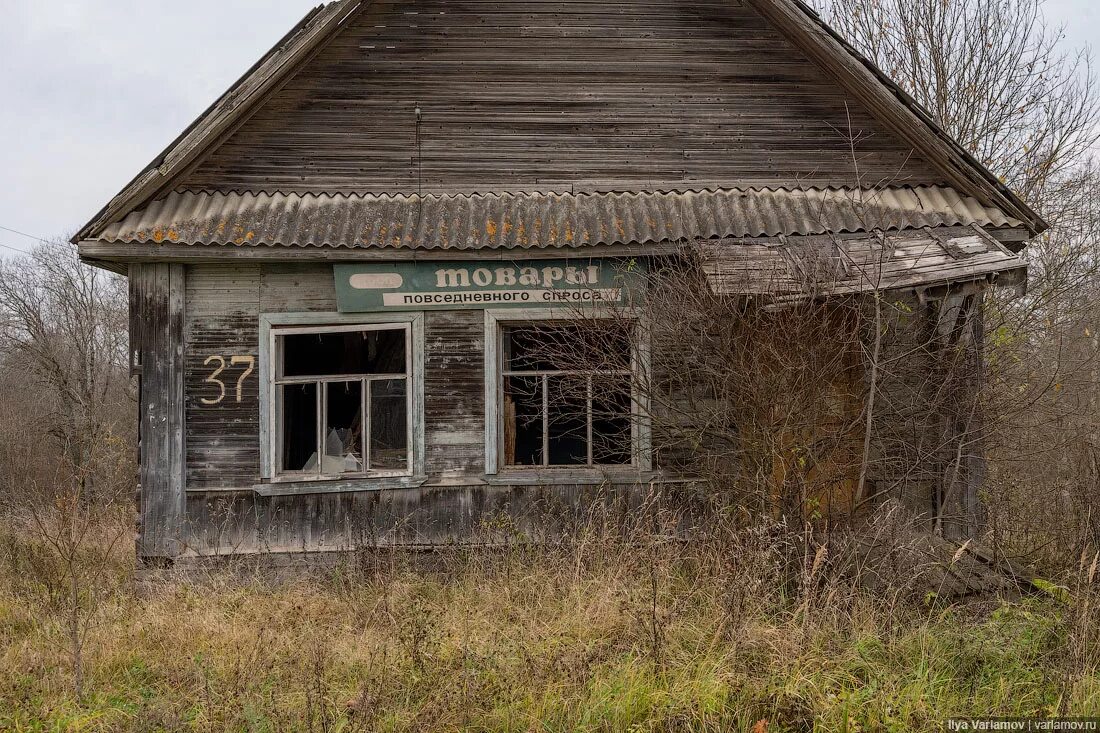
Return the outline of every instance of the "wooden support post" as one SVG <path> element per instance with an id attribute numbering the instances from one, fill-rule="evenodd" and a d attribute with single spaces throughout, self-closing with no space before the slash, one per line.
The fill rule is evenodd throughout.
<path id="1" fill-rule="evenodd" d="M 985 431 L 986 425 L 982 395 L 986 385 L 985 343 L 985 325 L 983 295 L 977 294 L 971 316 L 971 348 L 970 359 L 972 366 L 968 391 L 973 401 L 974 410 L 971 417 L 969 447 L 966 453 L 966 475 L 964 503 L 969 523 L 967 537 L 974 537 L 985 528 L 988 518 L 985 504 L 981 495 L 987 473 L 985 450 Z"/>
<path id="2" fill-rule="evenodd" d="M 139 378 L 139 506 L 138 555 L 142 558 L 170 558 L 179 554 L 184 515 L 184 400 L 183 377 L 185 266 L 177 263 L 132 264 L 129 271 L 130 285 L 132 361 Z"/>
<path id="3" fill-rule="evenodd" d="M 983 433 L 983 416 L 981 411 L 982 349 L 981 288 L 948 293 L 938 304 L 936 327 L 936 397 L 929 406 L 937 412 L 930 423 L 938 426 L 937 449 L 932 460 L 935 479 L 934 484 L 935 530 L 947 538 L 958 540 L 975 537 L 983 524 L 984 513 L 980 497 L 981 484 L 984 479 Z"/>

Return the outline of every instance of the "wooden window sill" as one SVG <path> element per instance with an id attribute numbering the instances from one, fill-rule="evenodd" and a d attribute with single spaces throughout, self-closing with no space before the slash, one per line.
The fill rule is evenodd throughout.
<path id="1" fill-rule="evenodd" d="M 417 488 L 432 489 L 465 488 L 479 486 L 550 486 L 563 485 L 596 486 L 604 484 L 622 486 L 652 483 L 661 485 L 670 484 L 696 483 L 703 480 L 697 477 L 668 475 L 657 471 L 590 471 L 567 469 L 547 469 L 542 471 L 510 470 L 494 475 L 476 475 L 429 479 L 425 476 L 377 478 L 353 478 L 347 479 L 257 483 L 250 488 L 253 493 L 267 497 L 366 492 Z M 188 489 L 189 494 L 225 494 L 247 492 L 248 488 L 232 488 L 216 489 Z"/>
<path id="2" fill-rule="evenodd" d="M 662 478 L 658 472 L 626 467 L 601 469 L 583 468 L 545 468 L 541 469 L 511 468 L 502 469 L 497 474 L 484 477 L 487 483 L 493 485 L 533 485 L 574 484 L 580 485 L 619 484 L 632 484 L 645 483 Z"/>
<path id="3" fill-rule="evenodd" d="M 423 476 L 405 476 L 403 477 L 356 478 L 327 480 L 297 481 L 293 482 L 286 481 L 256 484 L 252 487 L 254 492 L 261 496 L 287 496 L 336 493 L 347 493 L 399 489 L 420 488 L 428 479 Z"/>

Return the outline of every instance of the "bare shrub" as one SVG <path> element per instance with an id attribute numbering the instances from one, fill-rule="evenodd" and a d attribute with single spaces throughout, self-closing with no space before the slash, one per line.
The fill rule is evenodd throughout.
<path id="1" fill-rule="evenodd" d="M 30 483 L 23 484 L 24 498 L 8 517 L 3 554 L 4 575 L 10 579 L 12 592 L 39 612 L 37 619 L 47 638 L 64 648 L 69 658 L 73 691 L 78 701 L 84 698 L 86 648 L 90 634 L 128 592 L 132 567 L 131 548 L 123 540 L 132 536 L 130 512 L 121 503 L 89 504 L 84 493 L 85 483 L 78 477 L 59 472 L 45 487 Z"/>

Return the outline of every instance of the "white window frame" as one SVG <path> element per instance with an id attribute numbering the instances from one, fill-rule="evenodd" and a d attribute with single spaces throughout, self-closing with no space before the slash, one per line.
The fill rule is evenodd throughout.
<path id="1" fill-rule="evenodd" d="M 522 325 L 545 321 L 578 322 L 604 317 L 608 320 L 633 320 L 636 325 L 634 332 L 635 346 L 631 351 L 631 384 L 648 373 L 649 361 L 648 331 L 640 318 L 606 310 L 585 311 L 581 316 L 569 309 L 538 308 L 533 309 L 498 309 L 485 311 L 485 463 L 487 476 L 534 473 L 551 476 L 568 473 L 601 476 L 651 471 L 652 463 L 649 426 L 645 418 L 648 413 L 645 397 L 632 386 L 631 403 L 631 464 L 627 465 L 514 466 L 501 464 L 503 449 L 503 388 L 505 372 L 503 362 L 503 326 Z"/>
<path id="2" fill-rule="evenodd" d="M 260 378 L 263 391 L 260 402 L 261 479 L 270 483 L 304 483 L 334 481 L 364 481 L 424 476 L 424 427 L 423 414 L 424 364 L 424 320 L 422 312 L 387 314 L 288 313 L 260 315 Z M 279 471 L 280 428 L 277 392 L 278 386 L 289 380 L 276 380 L 280 355 L 279 337 L 298 334 L 354 332 L 403 328 L 406 334 L 406 377 L 408 466 L 400 470 L 380 470 L 326 475 Z M 376 379 L 400 378 L 396 375 L 374 375 L 344 378 L 333 375 L 331 379 L 324 377 L 302 378 L 302 382 L 351 381 L 364 381 L 367 386 Z M 318 399 L 323 400 L 323 389 L 318 391 Z M 319 424 L 319 434 L 324 434 L 324 426 Z M 370 415 L 364 415 L 364 422 L 369 421 Z M 366 454 L 363 465 L 369 466 Z"/>

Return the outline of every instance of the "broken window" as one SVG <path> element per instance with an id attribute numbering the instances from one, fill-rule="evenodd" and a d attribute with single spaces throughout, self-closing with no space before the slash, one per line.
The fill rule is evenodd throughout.
<path id="1" fill-rule="evenodd" d="M 502 326 L 502 418 L 503 465 L 510 466 L 569 467 L 582 466 L 620 466 L 633 464 L 631 357 L 631 326 L 619 323 L 599 323 L 545 322 Z"/>
<path id="2" fill-rule="evenodd" d="M 407 325 L 332 327 L 320 329 L 288 329 L 276 333 L 277 358 L 275 380 L 278 471 L 282 474 L 306 478 L 337 477 L 353 475 L 399 475 L 411 472 L 409 429 L 409 352 L 410 330 Z"/>

